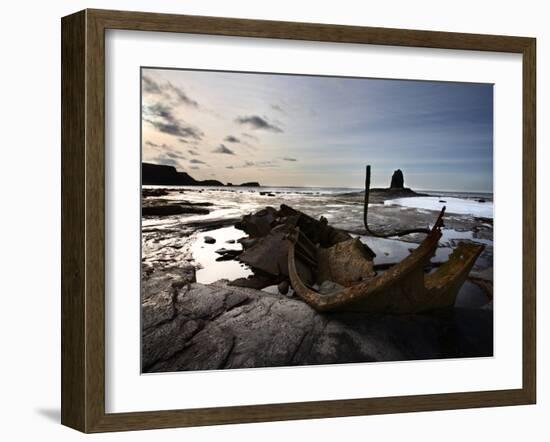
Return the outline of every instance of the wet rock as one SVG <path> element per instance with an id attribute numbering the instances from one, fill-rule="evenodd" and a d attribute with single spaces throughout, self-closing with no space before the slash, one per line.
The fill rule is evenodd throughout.
<path id="1" fill-rule="evenodd" d="M 142 195 L 144 198 L 151 197 L 156 197 L 165 196 L 169 194 L 169 193 L 166 189 L 160 188 L 154 188 L 150 189 L 142 188 Z"/>
<path id="2" fill-rule="evenodd" d="M 279 278 L 275 277 L 271 275 L 263 274 L 258 272 L 245 278 L 239 278 L 229 282 L 228 285 L 238 287 L 251 288 L 259 290 L 264 288 L 278 283 Z"/>
<path id="3" fill-rule="evenodd" d="M 169 268 L 162 271 L 144 273 L 142 277 L 142 329 L 146 330 L 170 319 L 174 317 L 175 313 L 173 304 L 173 300 L 177 293 L 178 288 L 189 283 L 195 282 L 195 270 L 193 266 L 189 266 L 176 268 Z"/>
<path id="4" fill-rule="evenodd" d="M 226 261 L 235 259 L 235 258 L 241 254 L 241 250 L 229 249 L 224 248 L 220 249 L 219 249 L 214 252 L 220 255 L 222 255 L 215 260 L 217 261 Z"/>
<path id="5" fill-rule="evenodd" d="M 214 237 L 210 236 L 204 236 L 204 242 L 208 244 L 212 244 L 216 243 L 216 239 Z"/>
<path id="6" fill-rule="evenodd" d="M 169 204 L 162 204 L 158 205 L 142 206 L 142 216 L 166 216 L 182 214 L 207 214 L 211 211 L 202 207 L 198 207 L 189 205 Z"/>
<path id="7" fill-rule="evenodd" d="M 143 371 L 148 372 L 183 371 L 230 368 L 264 367 L 379 361 L 392 361 L 422 359 L 489 356 L 493 355 L 492 340 L 492 311 L 483 309 L 457 309 L 421 315 L 401 315 L 342 313 L 320 314 L 298 299 L 269 294 L 258 290 L 228 286 L 222 283 L 207 285 L 194 283 L 182 285 L 166 303 L 173 315 L 149 322 L 150 326 L 142 333 Z M 150 299 L 155 294 L 147 293 L 146 298 Z M 157 276 L 159 286 L 162 276 Z"/>
<path id="8" fill-rule="evenodd" d="M 279 293 L 284 294 L 282 295 L 287 295 L 289 291 L 290 285 L 289 281 L 288 280 L 284 280 L 278 284 L 278 289 Z"/>

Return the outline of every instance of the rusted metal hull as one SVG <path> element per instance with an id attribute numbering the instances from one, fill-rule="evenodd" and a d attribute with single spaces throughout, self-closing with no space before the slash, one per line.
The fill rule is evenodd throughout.
<path id="1" fill-rule="evenodd" d="M 288 269 L 291 284 L 298 296 L 317 311 L 347 311 L 403 313 L 415 313 L 454 306 L 457 295 L 484 246 L 470 243 L 460 243 L 450 256 L 449 260 L 432 273 L 424 272 L 436 250 L 441 235 L 442 219 L 444 211 L 443 209 L 434 226 L 421 244 L 400 262 L 381 274 L 375 275 L 372 266 L 372 260 L 359 257 L 354 258 L 348 254 L 338 264 L 322 259 L 331 252 L 323 251 L 319 254 L 319 274 L 322 279 L 330 275 L 331 280 L 341 285 L 341 289 L 329 294 L 322 294 L 310 287 L 301 279 L 296 266 L 295 244 L 299 234 L 299 227 L 288 237 Z M 333 247 L 354 249 L 351 244 L 340 243 Z M 363 278 L 358 272 L 361 268 L 364 272 Z"/>

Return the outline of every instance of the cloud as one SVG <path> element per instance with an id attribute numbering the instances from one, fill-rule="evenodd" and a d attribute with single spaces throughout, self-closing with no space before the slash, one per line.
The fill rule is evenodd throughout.
<path id="1" fill-rule="evenodd" d="M 145 76 L 142 76 L 142 86 L 143 90 L 145 93 L 156 94 L 161 94 L 162 90 L 158 83 L 157 83 L 149 77 Z"/>
<path id="2" fill-rule="evenodd" d="M 170 82 L 167 82 L 165 86 L 166 90 L 170 91 L 177 99 L 181 103 L 194 107 L 198 108 L 199 106 L 197 101 L 190 98 L 182 89 L 175 86 Z"/>
<path id="3" fill-rule="evenodd" d="M 200 169 L 200 167 L 196 166 L 191 166 L 188 168 L 196 170 Z"/>
<path id="4" fill-rule="evenodd" d="M 215 153 L 219 153 L 224 154 L 235 155 L 235 154 L 231 149 L 227 148 L 224 144 L 220 144 L 217 148 L 212 151 Z"/>
<path id="5" fill-rule="evenodd" d="M 200 155 L 197 151 L 190 149 L 189 148 L 188 153 L 195 156 L 199 156 Z"/>
<path id="6" fill-rule="evenodd" d="M 206 164 L 205 162 L 197 159 L 192 159 L 188 161 L 191 163 L 194 164 Z"/>
<path id="7" fill-rule="evenodd" d="M 284 157 L 283 160 L 286 161 L 292 162 L 296 162 L 297 160 L 296 158 Z"/>
<path id="8" fill-rule="evenodd" d="M 181 154 L 182 153 L 171 151 L 173 152 L 167 152 L 166 155 L 171 158 L 178 159 L 186 159 L 186 157 Z"/>
<path id="9" fill-rule="evenodd" d="M 183 104 L 192 107 L 198 108 L 199 104 L 197 101 L 189 97 L 184 91 L 184 90 L 168 81 L 164 83 L 160 83 L 145 75 L 142 75 L 142 89 L 145 94 L 154 95 L 158 96 L 170 101 L 174 104 Z"/>
<path id="10" fill-rule="evenodd" d="M 246 133 L 242 133 L 243 136 L 253 140 L 255 141 L 259 141 L 259 138 L 253 135 Z"/>
<path id="11" fill-rule="evenodd" d="M 234 166 L 226 166 L 226 169 L 234 169 Z"/>
<path id="12" fill-rule="evenodd" d="M 228 166 L 225 168 L 232 168 L 230 169 L 239 168 L 249 168 L 253 167 L 258 168 L 275 168 L 280 167 L 276 162 L 272 161 L 259 161 L 255 162 L 249 161 L 245 161 L 243 164 L 235 166 Z"/>
<path id="13" fill-rule="evenodd" d="M 281 113 L 286 115 L 286 111 L 280 106 L 276 104 L 271 104 L 271 108 Z"/>
<path id="14" fill-rule="evenodd" d="M 236 137 L 232 135 L 229 135 L 224 138 L 224 141 L 232 143 L 240 143 L 240 140 Z"/>
<path id="15" fill-rule="evenodd" d="M 244 125 L 248 125 L 251 129 L 255 130 L 259 129 L 264 130 L 280 133 L 284 131 L 281 128 L 270 123 L 265 119 L 257 115 L 250 115 L 248 116 L 241 116 L 236 118 L 235 121 L 240 124 Z"/>
<path id="16" fill-rule="evenodd" d="M 150 163 L 157 164 L 171 166 L 178 168 L 180 165 L 178 161 L 172 158 L 169 158 L 158 156 L 154 158 L 152 158 L 147 160 L 147 162 L 152 162 Z"/>
<path id="17" fill-rule="evenodd" d="M 157 149 L 173 149 L 173 147 L 172 146 L 165 143 L 161 144 L 155 143 L 149 140 L 145 142 L 145 144 L 146 146 Z"/>
<path id="18" fill-rule="evenodd" d="M 186 123 L 179 119 L 174 115 L 171 107 L 160 103 L 156 103 L 149 106 L 144 106 L 142 110 L 142 119 L 152 125 L 154 128 L 163 133 L 176 136 L 185 139 L 189 138 L 199 140 L 205 135 L 201 130 Z"/>

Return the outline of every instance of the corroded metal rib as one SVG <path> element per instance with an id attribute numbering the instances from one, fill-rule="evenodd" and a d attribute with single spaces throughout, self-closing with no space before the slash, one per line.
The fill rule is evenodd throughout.
<path id="1" fill-rule="evenodd" d="M 440 238 L 444 211 L 444 207 L 436 222 L 423 242 L 403 260 L 383 273 L 362 282 L 356 283 L 331 294 L 321 294 L 306 285 L 299 276 L 296 267 L 294 244 L 299 233 L 298 229 L 289 238 L 289 250 L 288 261 L 290 281 L 297 295 L 317 311 L 358 311 L 404 313 L 411 313 L 452 306 L 459 290 L 484 246 L 470 243 L 461 243 L 451 255 L 448 261 L 435 272 L 431 274 L 425 274 L 424 270 L 435 253 Z"/>

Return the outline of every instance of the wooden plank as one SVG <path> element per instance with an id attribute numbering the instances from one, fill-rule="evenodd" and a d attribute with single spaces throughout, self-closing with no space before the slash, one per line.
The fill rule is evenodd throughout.
<path id="1" fill-rule="evenodd" d="M 85 359 L 86 355 L 85 336 L 85 264 L 86 258 L 84 241 L 85 233 L 85 196 L 84 191 L 85 169 L 85 134 L 86 128 L 84 87 L 86 70 L 84 56 L 85 32 L 85 12 L 80 12 L 62 19 L 62 120 L 61 135 L 62 147 L 61 168 L 62 172 L 61 189 L 61 223 L 62 245 L 61 253 L 62 293 L 61 311 L 62 327 L 61 337 L 62 359 L 61 363 L 62 381 L 62 392 L 61 423 L 82 431 L 85 427 Z"/>

